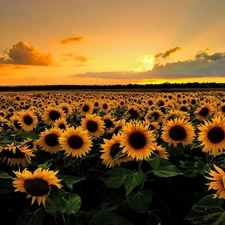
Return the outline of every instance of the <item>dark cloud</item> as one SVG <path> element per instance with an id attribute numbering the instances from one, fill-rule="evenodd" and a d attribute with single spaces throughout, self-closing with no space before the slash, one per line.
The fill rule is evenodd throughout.
<path id="1" fill-rule="evenodd" d="M 225 77 L 225 58 L 221 57 L 220 59 L 216 60 L 210 60 L 202 58 L 197 58 L 193 60 L 180 61 L 171 63 L 166 63 L 165 65 L 155 64 L 152 70 L 150 70 L 143 72 L 114 72 L 116 71 L 109 72 L 105 72 L 93 73 L 91 72 L 83 74 L 75 74 L 70 77 L 77 78 L 91 78 L 114 79 L 122 80 L 133 79 L 138 79 L 136 80 L 145 79 L 180 79 L 185 78 L 220 77 Z M 222 53 L 216 53 L 213 55 L 222 55 Z"/>
<path id="2" fill-rule="evenodd" d="M 202 59 L 215 61 L 217 60 L 224 59 L 225 57 L 225 52 L 213 53 L 215 54 L 210 55 L 205 52 L 207 50 L 208 50 L 210 49 L 206 49 L 205 51 L 201 51 L 197 53 L 195 57 L 197 58 L 195 59 Z"/>
<path id="3" fill-rule="evenodd" d="M 2 57 L 0 57 L 0 64 L 6 64 L 25 65 L 44 66 L 49 66 L 53 64 L 53 59 L 51 54 L 49 53 L 43 53 L 38 50 L 34 47 L 33 46 L 29 46 L 26 42 L 22 42 L 22 41 L 12 46 L 12 48 L 4 52 L 4 56 Z"/>
<path id="4" fill-rule="evenodd" d="M 175 48 L 170 49 L 163 53 L 158 53 L 153 56 L 156 58 L 156 59 L 160 57 L 164 59 L 167 59 L 168 58 L 173 54 L 181 50 L 183 48 L 179 47 L 175 47 Z"/>
<path id="5" fill-rule="evenodd" d="M 61 40 L 60 43 L 63 44 L 67 44 L 73 42 L 79 42 L 83 40 L 83 37 L 81 36 L 77 37 L 72 37 L 65 39 Z"/>

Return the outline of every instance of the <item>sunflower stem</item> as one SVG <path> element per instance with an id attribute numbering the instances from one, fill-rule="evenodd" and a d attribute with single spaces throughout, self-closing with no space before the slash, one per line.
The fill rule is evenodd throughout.
<path id="1" fill-rule="evenodd" d="M 65 225 L 68 225 L 65 219 L 65 217 L 63 213 L 61 213 L 63 221 Z"/>
<path id="2" fill-rule="evenodd" d="M 142 161 L 138 160 L 138 171 L 142 171 Z M 139 185 L 138 186 L 138 190 L 141 192 L 143 188 L 144 183 L 143 185 L 144 182 L 144 180 L 143 183 Z"/>

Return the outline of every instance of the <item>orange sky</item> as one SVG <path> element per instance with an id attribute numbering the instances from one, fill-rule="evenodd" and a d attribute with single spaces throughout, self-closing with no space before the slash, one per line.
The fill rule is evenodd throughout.
<path id="1" fill-rule="evenodd" d="M 224 0 L 193 0 L 189 1 L 173 0 L 169 1 L 165 0 L 123 0 L 119 1 L 101 0 L 92 1 L 82 0 L 57 0 L 53 1 L 47 0 L 28 0 L 12 1 L 2 0 L 0 10 L 1 17 L 0 54 L 0 85 L 37 85 L 66 84 L 118 84 L 141 83 L 186 82 L 225 82 L 225 28 Z"/>

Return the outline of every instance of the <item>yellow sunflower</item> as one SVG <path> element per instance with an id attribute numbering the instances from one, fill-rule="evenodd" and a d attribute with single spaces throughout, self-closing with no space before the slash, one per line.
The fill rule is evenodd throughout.
<path id="1" fill-rule="evenodd" d="M 149 110 L 145 117 L 145 119 L 148 121 L 152 121 L 150 122 L 155 121 L 160 122 L 162 120 L 163 116 L 163 114 L 161 110 L 157 109 L 152 109 L 154 110 Z"/>
<path id="2" fill-rule="evenodd" d="M 116 135 L 114 134 L 110 140 L 104 139 L 103 138 L 104 144 L 100 145 L 103 150 L 101 151 L 102 153 L 100 157 L 102 160 L 103 158 L 103 164 L 104 164 L 108 167 L 121 166 L 119 165 L 123 162 L 126 162 L 134 159 L 131 159 L 133 158 L 127 156 L 127 154 L 119 158 L 114 160 L 114 158 L 117 154 L 118 153 L 123 150 L 123 147 L 120 147 L 121 137 L 121 135 L 120 134 Z"/>
<path id="3" fill-rule="evenodd" d="M 80 158 L 84 156 L 91 150 L 92 142 L 91 138 L 88 134 L 88 132 L 80 127 L 77 127 L 75 130 L 72 126 L 65 131 L 64 132 L 59 139 L 59 142 L 62 150 L 64 150 L 66 155 L 68 156 L 71 155 L 74 157 Z"/>
<path id="4" fill-rule="evenodd" d="M 115 118 L 110 115 L 111 114 L 107 114 L 103 116 L 103 119 L 105 126 L 106 129 L 109 129 L 114 126 Z"/>
<path id="5" fill-rule="evenodd" d="M 32 111 L 28 110 L 23 110 L 19 112 L 19 122 L 21 125 L 23 130 L 26 131 L 30 131 L 37 127 L 38 122 L 38 118 L 37 117 Z"/>
<path id="6" fill-rule="evenodd" d="M 168 159 L 169 154 L 168 153 L 165 148 L 160 145 L 155 144 L 153 150 L 159 157 L 159 158 Z"/>
<path id="7" fill-rule="evenodd" d="M 211 104 L 207 103 L 204 103 L 203 105 L 195 110 L 194 113 L 196 116 L 196 118 L 203 120 L 207 118 L 207 117 L 212 115 L 214 110 L 214 108 Z"/>
<path id="8" fill-rule="evenodd" d="M 46 124 L 51 125 L 58 119 L 62 118 L 66 118 L 66 114 L 64 113 L 63 109 L 55 107 L 56 106 L 48 106 L 44 111 L 42 117 L 43 120 Z"/>
<path id="9" fill-rule="evenodd" d="M 114 122 L 114 127 L 112 127 L 109 131 L 109 133 L 113 134 L 117 134 L 121 131 L 123 127 L 126 123 L 126 120 L 125 119 L 121 119 L 119 120 Z"/>
<path id="10" fill-rule="evenodd" d="M 11 124 L 15 132 L 16 131 L 22 131 L 22 127 L 19 121 L 20 120 L 20 116 L 19 118 L 18 114 L 14 114 L 10 119 L 11 120 Z"/>
<path id="11" fill-rule="evenodd" d="M 59 139 L 62 134 L 62 130 L 59 128 L 54 127 L 48 130 L 48 129 L 40 133 L 40 136 L 38 140 L 38 145 L 42 147 L 42 149 L 50 153 L 56 153 L 61 150 L 60 149 Z"/>
<path id="12" fill-rule="evenodd" d="M 82 115 L 86 116 L 84 115 L 88 114 L 92 113 L 93 109 L 93 105 L 89 102 L 84 102 L 81 107 L 80 112 L 81 110 L 81 115 Z"/>
<path id="13" fill-rule="evenodd" d="M 27 146 L 14 145 L 14 141 L 13 143 L 9 144 L 5 147 L 0 148 L 0 156 L 4 157 L 3 158 L 3 162 L 7 161 L 6 162 L 7 164 L 11 166 L 17 165 L 18 166 L 22 165 L 21 166 L 25 167 L 26 165 L 31 163 L 31 157 L 35 156 L 30 149 L 29 150 Z"/>
<path id="14" fill-rule="evenodd" d="M 61 129 L 62 130 L 66 130 L 69 126 L 67 123 L 67 122 L 65 118 L 61 118 L 56 120 L 55 121 L 52 125 L 55 127 L 57 127 Z"/>
<path id="15" fill-rule="evenodd" d="M 85 131 L 86 129 L 90 135 L 97 138 L 101 136 L 104 132 L 105 127 L 104 122 L 101 117 L 96 114 L 87 114 L 85 118 L 82 118 L 81 123 L 81 125 Z"/>
<path id="16" fill-rule="evenodd" d="M 225 118 L 222 118 L 218 116 L 213 118 L 212 122 L 204 120 L 204 124 L 199 125 L 198 130 L 199 128 L 199 132 L 198 139 L 203 147 L 202 151 L 211 153 L 215 156 L 218 155 L 218 152 L 223 152 L 225 149 Z"/>
<path id="17" fill-rule="evenodd" d="M 53 185 L 60 189 L 63 186 L 58 182 L 62 181 L 56 177 L 57 171 L 56 172 L 40 168 L 37 168 L 33 173 L 25 169 L 22 172 L 18 171 L 14 171 L 16 178 L 13 178 L 13 185 L 16 189 L 15 188 L 15 192 L 19 192 L 27 193 L 27 198 L 33 197 L 32 198 L 31 204 L 32 204 L 37 200 L 38 205 L 43 204 L 43 206 L 45 206 L 45 202 L 51 191 L 51 186 Z"/>
<path id="18" fill-rule="evenodd" d="M 163 126 L 162 130 L 162 134 L 161 138 L 170 145 L 178 146 L 176 145 L 180 143 L 184 146 L 192 143 L 195 134 L 194 131 L 194 127 L 191 123 L 187 121 L 182 118 L 175 118 L 174 120 L 170 120 Z"/>
<path id="19" fill-rule="evenodd" d="M 67 116 L 68 117 L 72 112 L 72 108 L 70 104 L 65 102 L 61 103 L 58 105 L 58 108 L 62 109 Z"/>
<path id="20" fill-rule="evenodd" d="M 37 150 L 37 140 L 34 140 L 30 138 L 25 139 L 22 143 L 22 146 L 27 146 L 29 150 L 31 150 L 33 152 Z"/>
<path id="21" fill-rule="evenodd" d="M 148 157 L 152 154 L 154 147 L 154 143 L 155 139 L 153 133 L 153 132 L 148 130 L 148 126 L 144 125 L 139 121 L 132 121 L 123 126 L 121 134 L 121 147 L 124 147 L 122 151 L 124 153 L 128 153 L 126 154 L 136 160 L 142 160 L 147 157 Z"/>
<path id="22" fill-rule="evenodd" d="M 211 177 L 205 176 L 209 181 L 210 179 L 210 183 L 208 183 L 209 187 L 208 190 L 212 189 L 218 191 L 214 194 L 214 198 L 221 198 L 225 199 L 225 172 L 219 167 L 214 164 L 214 169 L 215 167 L 216 171 L 212 170 L 212 169 L 208 172 L 210 176 Z"/>

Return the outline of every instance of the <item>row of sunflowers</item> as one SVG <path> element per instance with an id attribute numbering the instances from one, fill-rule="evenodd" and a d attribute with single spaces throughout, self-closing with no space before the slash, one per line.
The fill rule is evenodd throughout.
<path id="1" fill-rule="evenodd" d="M 95 225 L 112 224 L 134 225 L 139 224 L 153 225 L 168 224 L 186 225 L 197 224 L 224 224 L 225 174 L 225 92 L 221 91 L 195 92 L 176 92 L 172 93 L 154 92 L 134 92 L 51 91 L 47 92 L 2 92 L 0 98 L 0 199 L 1 203 L 0 224 L 67 224 L 91 224 Z"/>

